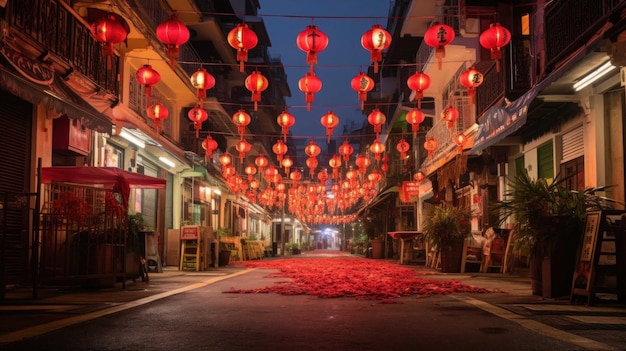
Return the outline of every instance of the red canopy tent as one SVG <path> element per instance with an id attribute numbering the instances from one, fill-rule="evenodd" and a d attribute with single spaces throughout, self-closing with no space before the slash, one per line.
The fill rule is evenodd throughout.
<path id="1" fill-rule="evenodd" d="M 162 189 L 166 187 L 166 180 L 137 173 L 129 172 L 119 168 L 113 167 L 63 166 L 57 167 L 45 167 L 41 168 L 40 180 L 42 184 L 55 183 L 67 183 L 100 186 L 107 189 L 112 189 L 122 195 L 124 205 L 128 206 L 130 190 L 132 188 Z"/>

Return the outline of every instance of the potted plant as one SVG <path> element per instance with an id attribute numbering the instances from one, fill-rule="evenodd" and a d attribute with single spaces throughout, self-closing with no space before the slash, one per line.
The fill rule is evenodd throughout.
<path id="1" fill-rule="evenodd" d="M 542 178 L 534 180 L 525 171 L 509 180 L 509 190 L 505 192 L 503 201 L 499 201 L 490 207 L 490 211 L 498 216 L 500 224 L 509 219 L 513 219 L 511 240 L 514 249 L 524 249 L 528 251 L 529 264 L 533 295 L 539 295 L 545 297 L 558 297 L 568 295 L 571 289 L 571 283 L 576 261 L 576 255 L 583 231 L 583 225 L 586 212 L 592 210 L 610 209 L 615 201 L 599 196 L 597 192 L 604 191 L 607 187 L 590 187 L 580 191 L 572 191 L 567 186 L 567 179 L 557 175 L 552 182 Z"/>
<path id="2" fill-rule="evenodd" d="M 219 244 L 218 245 L 218 266 L 224 266 L 228 265 L 231 257 L 231 252 L 234 248 L 234 244 L 230 242 L 227 238 L 232 237 L 232 232 L 228 228 L 220 227 L 215 230 L 216 235 L 218 239 Z"/>
<path id="3" fill-rule="evenodd" d="M 439 248 L 441 260 L 441 266 L 442 272 L 449 273 L 460 272 L 462 257 L 463 241 L 470 234 L 471 228 L 470 222 L 472 215 L 471 209 L 463 208 L 437 206 L 431 215 L 426 218 L 423 227 L 424 235 L 424 239 L 428 241 L 430 245 Z"/>

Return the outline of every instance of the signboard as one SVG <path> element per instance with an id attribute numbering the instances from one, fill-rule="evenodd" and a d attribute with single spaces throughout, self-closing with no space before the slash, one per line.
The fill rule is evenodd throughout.
<path id="1" fill-rule="evenodd" d="M 404 181 L 403 184 L 404 191 L 410 196 L 419 196 L 419 184 L 418 182 L 408 181 Z"/>
<path id="2" fill-rule="evenodd" d="M 589 290 L 591 281 L 590 277 L 593 263 L 593 257 L 595 249 L 601 216 L 601 212 L 593 212 L 586 215 L 585 225 L 580 253 L 573 280 L 573 288 L 578 289 Z"/>
<path id="3" fill-rule="evenodd" d="M 181 235 L 180 239 L 183 240 L 197 240 L 199 237 L 199 226 L 185 226 L 181 227 Z"/>

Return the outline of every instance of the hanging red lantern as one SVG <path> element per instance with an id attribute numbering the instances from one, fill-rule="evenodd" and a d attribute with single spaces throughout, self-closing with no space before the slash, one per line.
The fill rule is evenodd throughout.
<path id="1" fill-rule="evenodd" d="M 432 137 L 428 137 L 424 144 L 424 148 L 427 150 L 429 159 L 433 159 L 432 158 L 436 149 L 438 145 L 437 141 Z"/>
<path id="2" fill-rule="evenodd" d="M 252 146 L 251 144 L 244 139 L 239 140 L 235 145 L 235 149 L 239 152 L 239 157 L 242 162 L 245 157 L 245 154 L 251 150 Z"/>
<path id="3" fill-rule="evenodd" d="M 220 163 L 223 167 L 226 166 L 230 165 L 232 162 L 232 158 L 229 153 L 224 153 L 219 157 L 219 161 Z"/>
<path id="4" fill-rule="evenodd" d="M 381 157 L 381 154 L 384 153 L 385 149 L 385 145 L 382 143 L 377 139 L 370 146 L 370 150 L 375 156 L 375 161 L 379 161 Z"/>
<path id="5" fill-rule="evenodd" d="M 349 144 L 348 140 L 344 140 L 344 142 L 339 146 L 338 150 L 339 154 L 343 157 L 344 162 L 348 163 L 350 159 L 350 157 L 354 151 L 354 148 Z"/>
<path id="6" fill-rule="evenodd" d="M 329 177 L 327 172 L 326 169 L 324 169 L 319 172 L 318 171 L 317 177 L 320 182 L 321 185 L 325 186 L 326 182 L 327 181 Z"/>
<path id="7" fill-rule="evenodd" d="M 164 105 L 160 103 L 155 104 L 151 105 L 147 108 L 147 113 L 148 117 L 154 120 L 156 129 L 158 134 L 160 134 L 161 121 L 166 119 L 169 115 L 169 111 Z"/>
<path id="8" fill-rule="evenodd" d="M 224 178 L 228 178 L 236 174 L 236 171 L 233 165 L 231 164 L 227 164 L 222 166 L 222 174 Z"/>
<path id="9" fill-rule="evenodd" d="M 197 106 L 189 110 L 188 114 L 188 118 L 194 123 L 194 128 L 196 132 L 196 138 L 200 137 L 199 136 L 199 131 L 202 127 L 202 123 L 208 119 L 208 115 L 207 111 L 206 111 L 198 105 Z"/>
<path id="10" fill-rule="evenodd" d="M 289 178 L 292 182 L 292 188 L 297 188 L 298 184 L 298 183 L 302 178 L 302 174 L 300 171 L 296 170 L 295 170 L 289 174 Z"/>
<path id="11" fill-rule="evenodd" d="M 402 162 L 404 162 L 406 157 L 406 153 L 409 151 L 410 147 L 409 143 L 403 139 L 400 139 L 397 145 L 396 144 L 396 148 L 400 154 L 400 158 Z"/>
<path id="12" fill-rule="evenodd" d="M 190 78 L 191 84 L 195 88 L 197 93 L 197 97 L 202 101 L 206 98 L 206 90 L 213 88 L 215 85 L 215 78 L 208 72 L 204 68 L 200 68 L 195 72 L 194 72 Z"/>
<path id="13" fill-rule="evenodd" d="M 373 126 L 374 127 L 374 131 L 376 135 L 377 139 L 379 134 L 382 130 L 382 126 L 386 121 L 386 117 L 384 113 L 383 113 L 378 109 L 373 109 L 371 113 L 369 114 L 367 119 L 369 124 Z"/>
<path id="14" fill-rule="evenodd" d="M 299 49 L 303 51 L 307 54 L 306 59 L 306 63 L 311 66 L 311 71 L 313 71 L 313 65 L 317 63 L 317 54 L 325 49 L 328 45 L 328 38 L 326 34 L 319 30 L 317 26 L 313 25 L 308 25 L 304 31 L 300 32 L 297 38 L 296 43 Z"/>
<path id="15" fill-rule="evenodd" d="M 291 114 L 285 111 L 284 111 L 277 117 L 277 121 L 278 125 L 282 127 L 283 140 L 286 142 L 286 138 L 288 133 L 289 133 L 289 128 L 293 126 L 295 123 L 295 117 Z"/>
<path id="16" fill-rule="evenodd" d="M 262 155 L 258 155 L 255 160 L 255 165 L 258 167 L 259 173 L 262 173 L 264 168 L 269 164 L 269 161 L 266 156 Z"/>
<path id="17" fill-rule="evenodd" d="M 293 161 L 289 156 L 285 156 L 282 160 L 281 162 L 281 166 L 285 169 L 285 175 L 288 176 L 290 172 L 290 168 L 292 167 L 294 162 Z"/>
<path id="18" fill-rule="evenodd" d="M 459 153 L 463 151 L 464 145 L 467 139 L 467 138 L 464 133 L 458 133 L 453 139 L 455 143 L 458 147 L 457 150 Z"/>
<path id="19" fill-rule="evenodd" d="M 502 55 L 501 48 L 507 45 L 510 41 L 511 37 L 511 33 L 507 28 L 503 27 L 498 23 L 491 23 L 489 28 L 482 32 L 479 37 L 479 41 L 481 46 L 485 48 L 490 50 L 491 58 L 492 60 L 496 60 L 496 68 L 497 72 L 500 72 L 500 59 Z"/>
<path id="20" fill-rule="evenodd" d="M 202 148 L 206 151 L 205 154 L 205 161 L 208 162 L 208 161 L 212 156 L 213 151 L 217 149 L 218 147 L 218 143 L 213 139 L 212 139 L 210 135 L 207 135 L 206 139 L 202 141 Z"/>
<path id="21" fill-rule="evenodd" d="M 447 123 L 447 127 L 451 130 L 453 129 L 456 121 L 459 117 L 459 113 L 457 109 L 451 106 L 447 106 L 447 107 L 443 109 L 441 113 L 442 119 L 446 121 Z"/>
<path id="22" fill-rule="evenodd" d="M 425 178 L 424 174 L 420 171 L 419 171 L 414 174 L 413 179 L 419 183 L 421 183 Z"/>
<path id="23" fill-rule="evenodd" d="M 244 169 L 244 173 L 246 173 L 248 177 L 248 182 L 249 180 L 251 187 L 252 185 L 252 181 L 254 176 L 257 172 L 257 168 L 253 165 L 249 164 Z"/>
<path id="24" fill-rule="evenodd" d="M 306 166 L 310 169 L 309 172 L 312 178 L 315 173 L 315 169 L 318 165 L 318 160 L 314 157 L 308 157 L 306 161 Z"/>
<path id="25" fill-rule="evenodd" d="M 431 83 L 430 77 L 426 74 L 420 71 L 419 71 L 409 77 L 407 81 L 407 84 L 410 89 L 415 92 L 415 99 L 418 100 L 418 109 L 421 108 L 421 100 L 423 97 L 423 92 L 429 88 Z"/>
<path id="26" fill-rule="evenodd" d="M 173 67 L 179 56 L 179 48 L 188 41 L 190 37 L 190 33 L 186 26 L 179 21 L 176 17 L 173 17 L 157 25 L 156 34 L 160 41 L 166 45 L 168 49 L 168 57 L 170 60 L 170 65 Z"/>
<path id="27" fill-rule="evenodd" d="M 455 33 L 453 28 L 445 24 L 436 22 L 424 33 L 424 42 L 429 46 L 435 48 L 435 52 L 438 63 L 438 69 L 441 70 L 441 62 L 444 57 L 445 59 L 445 46 L 449 44 L 453 41 L 455 37 Z"/>
<path id="28" fill-rule="evenodd" d="M 367 179 L 373 184 L 375 185 L 379 183 L 383 178 L 383 175 L 378 171 L 374 169 L 374 170 L 367 175 Z"/>
<path id="29" fill-rule="evenodd" d="M 337 155 L 333 155 L 329 160 L 329 165 L 333 170 L 333 178 L 338 180 L 339 176 L 339 167 L 340 169 L 342 163 L 341 158 L 341 157 Z"/>
<path id="30" fill-rule="evenodd" d="M 482 84 L 483 80 L 483 74 L 472 66 L 461 74 L 459 77 L 459 81 L 463 86 L 467 88 L 470 99 L 471 104 L 475 104 L 475 89 Z"/>
<path id="31" fill-rule="evenodd" d="M 159 82 L 161 78 L 159 73 L 155 70 L 149 64 L 145 64 L 140 68 L 136 72 L 135 77 L 138 83 L 142 85 L 144 89 L 144 94 L 146 98 L 146 105 L 150 104 L 150 98 L 152 94 L 152 90 L 153 86 Z"/>
<path id="32" fill-rule="evenodd" d="M 277 159 L 278 161 L 282 161 L 284 155 L 287 153 L 288 149 L 287 145 L 281 140 L 280 139 L 272 146 L 272 151 L 277 155 Z"/>
<path id="33" fill-rule="evenodd" d="M 299 80 L 298 86 L 301 91 L 305 93 L 305 101 L 307 104 L 307 111 L 310 111 L 310 106 L 314 99 L 314 94 L 320 91 L 322 87 L 322 83 L 320 79 L 316 77 L 313 72 L 307 72 L 304 77 Z"/>
<path id="34" fill-rule="evenodd" d="M 365 155 L 361 154 L 355 159 L 355 163 L 358 168 L 358 172 L 362 175 L 370 164 L 370 160 Z"/>
<path id="35" fill-rule="evenodd" d="M 102 56 L 107 56 L 107 68 L 111 69 L 111 62 L 110 58 L 114 52 L 114 45 L 125 41 L 128 34 L 128 31 L 123 24 L 119 21 L 115 15 L 111 14 L 107 14 L 106 16 L 92 23 L 90 27 L 92 36 L 102 45 Z"/>
<path id="36" fill-rule="evenodd" d="M 389 167 L 388 163 L 383 163 L 381 166 L 381 170 L 386 174 L 388 172 L 389 168 Z"/>
<path id="37" fill-rule="evenodd" d="M 249 28 L 247 24 L 239 24 L 230 31 L 227 37 L 227 41 L 233 48 L 237 50 L 237 60 L 240 64 L 240 72 L 244 72 L 244 62 L 247 62 L 248 58 L 248 51 L 255 47 L 258 43 L 258 38 L 255 32 Z"/>
<path id="38" fill-rule="evenodd" d="M 328 137 L 328 143 L 330 143 L 330 139 L 333 133 L 334 128 L 339 124 L 339 118 L 331 111 L 330 111 L 321 117 L 321 123 L 326 129 L 326 134 Z"/>
<path id="39" fill-rule="evenodd" d="M 415 108 L 406 113 L 406 120 L 410 125 L 411 123 L 411 127 L 413 134 L 413 138 L 416 138 L 417 134 L 419 130 L 419 125 L 425 120 L 425 116 L 424 113 L 419 110 Z"/>
<path id="40" fill-rule="evenodd" d="M 316 144 L 314 140 L 310 140 L 309 144 L 305 147 L 305 153 L 310 157 L 316 158 L 321 152 L 321 147 Z"/>
<path id="41" fill-rule="evenodd" d="M 382 61 L 382 51 L 386 49 L 390 46 L 392 38 L 389 32 L 382 28 L 381 25 L 375 24 L 372 28 L 364 33 L 361 38 L 361 44 L 366 50 L 370 51 L 370 59 L 374 64 L 374 73 L 378 73 L 378 62 Z"/>
<path id="42" fill-rule="evenodd" d="M 365 109 L 364 108 L 364 103 L 367 99 L 367 93 L 373 89 L 375 84 L 374 80 L 370 77 L 364 72 L 359 72 L 359 74 L 352 78 L 351 82 L 351 86 L 353 90 L 355 90 L 358 94 L 358 98 L 361 102 L 361 110 Z"/>
<path id="43" fill-rule="evenodd" d="M 245 128 L 249 125 L 251 121 L 251 117 L 245 110 L 241 109 L 239 110 L 233 114 L 232 119 L 233 123 L 237 126 L 241 139 L 243 139 L 243 135 L 245 132 Z"/>
<path id="44" fill-rule="evenodd" d="M 261 92 L 267 89 L 268 85 L 268 81 L 266 77 L 262 75 L 259 71 L 254 71 L 246 78 L 245 83 L 246 88 L 251 91 L 252 94 L 251 99 L 254 103 L 254 110 L 257 111 L 257 105 L 260 100 L 261 102 Z"/>

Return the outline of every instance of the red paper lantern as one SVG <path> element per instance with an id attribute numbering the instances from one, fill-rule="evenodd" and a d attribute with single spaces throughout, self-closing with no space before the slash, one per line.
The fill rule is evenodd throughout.
<path id="1" fill-rule="evenodd" d="M 304 77 L 299 80 L 298 86 L 301 91 L 305 93 L 305 101 L 307 104 L 307 111 L 310 111 L 310 106 L 314 99 L 314 94 L 320 91 L 322 87 L 322 83 L 320 79 L 316 77 L 313 72 L 307 72 Z"/>
<path id="2" fill-rule="evenodd" d="M 379 161 L 381 157 L 381 154 L 384 153 L 385 149 L 385 145 L 378 140 L 375 140 L 374 143 L 371 144 L 369 149 L 375 156 L 375 160 Z"/>
<path id="3" fill-rule="evenodd" d="M 406 157 L 406 153 L 409 151 L 410 147 L 409 143 L 404 140 L 405 139 L 400 139 L 397 145 L 396 144 L 396 148 L 400 154 L 401 161 L 405 162 L 404 161 Z"/>
<path id="4" fill-rule="evenodd" d="M 285 111 L 284 111 L 277 117 L 277 121 L 278 125 L 282 127 L 283 140 L 286 141 L 287 134 L 289 133 L 289 128 L 293 126 L 295 123 L 295 117 L 291 114 Z"/>
<path id="5" fill-rule="evenodd" d="M 258 43 L 258 38 L 255 32 L 248 27 L 247 24 L 239 24 L 230 31 L 227 37 L 227 41 L 233 48 L 237 50 L 237 59 L 240 63 L 240 72 L 244 72 L 244 64 L 248 59 L 248 51 L 255 47 Z"/>
<path id="6" fill-rule="evenodd" d="M 318 171 L 317 177 L 320 182 L 321 185 L 325 186 L 326 182 L 327 181 L 329 177 L 327 172 L 326 169 L 324 169 L 319 172 Z"/>
<path id="7" fill-rule="evenodd" d="M 245 132 L 245 128 L 249 125 L 251 121 L 251 117 L 250 116 L 245 110 L 241 109 L 239 110 L 233 114 L 232 119 L 233 123 L 237 126 L 239 135 L 243 140 L 243 135 Z"/>
<path id="8" fill-rule="evenodd" d="M 358 172 L 362 174 L 364 173 L 367 168 L 370 164 L 370 160 L 364 155 L 362 154 L 356 157 L 355 163 L 358 168 Z"/>
<path id="9" fill-rule="evenodd" d="M 443 109 L 441 113 L 442 119 L 446 121 L 447 122 L 447 126 L 449 129 L 453 129 L 456 121 L 459 117 L 459 113 L 457 109 L 451 106 L 447 106 L 447 107 Z"/>
<path id="10" fill-rule="evenodd" d="M 414 174 L 413 179 L 419 183 L 421 183 L 425 178 L 424 174 L 420 171 L 419 171 Z"/>
<path id="11" fill-rule="evenodd" d="M 491 59 L 496 60 L 496 67 L 498 73 L 500 70 L 500 59 L 502 55 L 501 48 L 505 46 L 509 43 L 511 38 L 511 34 L 509 30 L 502 26 L 498 23 L 492 23 L 487 30 L 484 31 L 480 34 L 479 39 L 480 45 L 487 49 L 489 49 L 491 54 Z"/>
<path id="12" fill-rule="evenodd" d="M 370 51 L 370 59 L 374 64 L 374 73 L 378 73 L 378 62 L 382 61 L 382 51 L 386 49 L 390 46 L 392 38 L 389 32 L 388 32 L 379 25 L 375 23 L 372 28 L 364 33 L 361 38 L 361 44 L 366 50 Z"/>
<path id="13" fill-rule="evenodd" d="M 461 74 L 459 77 L 459 81 L 462 85 L 468 89 L 468 96 L 470 97 L 470 101 L 473 105 L 475 102 L 475 89 L 482 84 L 483 80 L 483 74 L 472 66 Z"/>
<path id="14" fill-rule="evenodd" d="M 208 134 L 206 138 L 202 143 L 202 148 L 206 151 L 205 154 L 205 161 L 208 162 L 212 155 L 213 151 L 217 149 L 218 147 L 218 143 L 209 135 Z"/>
<path id="15" fill-rule="evenodd" d="M 319 30 L 317 26 L 313 25 L 309 25 L 305 30 L 299 33 L 296 43 L 299 49 L 303 51 L 307 54 L 306 59 L 307 64 L 311 65 L 311 71 L 313 71 L 313 65 L 317 63 L 317 54 L 325 49 L 328 45 L 328 38 L 326 34 Z"/>
<path id="16" fill-rule="evenodd" d="M 254 103 L 254 110 L 257 111 L 257 105 L 261 98 L 261 92 L 267 89 L 268 85 L 268 81 L 266 77 L 262 75 L 259 71 L 254 71 L 246 78 L 245 83 L 246 88 L 251 91 L 252 94 L 251 99 Z"/>
<path id="17" fill-rule="evenodd" d="M 147 113 L 148 117 L 154 120 L 156 129 L 158 134 L 160 134 L 161 121 L 166 119 L 169 115 L 169 111 L 165 106 L 160 103 L 155 104 L 151 105 L 147 108 Z"/>
<path id="18" fill-rule="evenodd" d="M 281 162 L 281 166 L 285 169 L 285 175 L 288 176 L 290 172 L 290 168 L 292 167 L 294 162 L 293 161 L 289 156 L 285 156 L 282 160 Z"/>
<path id="19" fill-rule="evenodd" d="M 310 140 L 309 144 L 305 147 L 305 153 L 310 157 L 316 158 L 321 152 L 321 147 L 316 144 L 314 140 Z"/>
<path id="20" fill-rule="evenodd" d="M 259 171 L 259 172 L 263 172 L 263 170 L 269 163 L 269 161 L 266 156 L 262 155 L 258 155 L 255 160 L 255 165 L 258 167 Z"/>
<path id="21" fill-rule="evenodd" d="M 361 102 L 361 110 L 365 109 L 364 108 L 364 103 L 367 99 L 367 93 L 373 89 L 375 84 L 374 80 L 370 77 L 364 72 L 358 72 L 360 73 L 351 80 L 351 85 L 352 89 L 358 93 L 358 98 Z"/>
<path id="22" fill-rule="evenodd" d="M 189 110 L 188 114 L 188 118 L 194 123 L 194 128 L 196 132 L 196 138 L 200 137 L 199 136 L 199 131 L 202 127 L 202 123 L 208 119 L 208 115 L 207 111 L 206 111 L 198 105 L 198 106 L 195 107 Z"/>
<path id="23" fill-rule="evenodd" d="M 438 145 L 437 141 L 432 137 L 428 137 L 424 144 L 424 148 L 427 150 L 428 154 L 428 158 L 432 159 L 433 156 L 436 149 Z"/>
<path id="24" fill-rule="evenodd" d="M 333 155 L 329 160 L 329 165 L 333 170 L 333 178 L 338 179 L 339 177 L 339 167 L 340 169 L 342 163 L 341 158 L 341 157 L 337 155 Z"/>
<path id="25" fill-rule="evenodd" d="M 305 162 L 307 166 L 310 169 L 309 172 L 312 178 L 315 172 L 315 168 L 318 166 L 318 162 L 316 158 L 314 157 L 309 157 Z"/>
<path id="26" fill-rule="evenodd" d="M 248 180 L 250 183 L 251 188 L 252 186 L 252 181 L 254 176 L 257 172 L 257 168 L 253 165 L 249 164 L 251 165 L 247 165 L 244 169 L 244 171 L 248 176 Z"/>
<path id="27" fill-rule="evenodd" d="M 330 137 L 332 136 L 334 128 L 339 124 L 339 118 L 331 111 L 329 111 L 329 112 L 322 116 L 321 121 L 322 127 L 323 125 L 326 129 L 326 134 L 328 137 L 328 143 L 330 143 Z"/>
<path id="28" fill-rule="evenodd" d="M 295 170 L 289 174 L 289 177 L 292 181 L 292 188 L 296 188 L 298 183 L 302 178 L 302 174 L 300 171 L 296 170 Z"/>
<path id="29" fill-rule="evenodd" d="M 436 57 L 438 62 L 438 69 L 441 69 L 441 62 L 444 57 L 445 59 L 445 46 L 449 44 L 453 41 L 455 37 L 455 33 L 453 28 L 445 24 L 435 22 L 424 34 L 424 42 L 429 46 L 435 48 Z"/>
<path id="30" fill-rule="evenodd" d="M 277 159 L 278 161 L 282 161 L 284 155 L 287 153 L 288 149 L 287 145 L 281 140 L 279 140 L 272 146 L 272 151 L 277 155 Z"/>
<path id="31" fill-rule="evenodd" d="M 107 14 L 106 16 L 92 23 L 90 27 L 92 36 L 102 45 L 102 55 L 107 57 L 107 67 L 110 68 L 111 64 L 110 56 L 112 56 L 114 52 L 114 45 L 125 41 L 128 34 L 127 30 L 122 23 L 121 24 L 113 14 Z"/>
<path id="32" fill-rule="evenodd" d="M 373 126 L 374 128 L 374 132 L 376 133 L 376 137 L 378 137 L 378 135 L 382 130 L 382 126 L 386 121 L 386 117 L 384 113 L 383 113 L 378 109 L 373 109 L 371 113 L 369 114 L 367 119 L 369 124 Z"/>
<path id="33" fill-rule="evenodd" d="M 367 178 L 370 182 L 374 184 L 374 185 L 378 183 L 383 179 L 383 175 L 379 172 L 376 170 L 372 170 L 367 176 Z"/>
<path id="34" fill-rule="evenodd" d="M 176 17 L 173 17 L 161 23 L 157 26 L 156 33 L 160 41 L 167 45 L 168 51 L 168 57 L 170 60 L 170 65 L 174 66 L 175 62 L 179 56 L 179 47 L 187 42 L 190 37 L 190 33 L 186 26 L 179 21 Z"/>
<path id="35" fill-rule="evenodd" d="M 423 97 L 423 92 L 429 88 L 431 83 L 430 77 L 426 74 L 420 71 L 419 71 L 407 78 L 407 84 L 410 89 L 415 92 L 415 97 L 418 101 L 418 109 L 421 108 L 421 100 Z"/>
<path id="36" fill-rule="evenodd" d="M 202 101 L 206 98 L 206 90 L 213 88 L 215 85 L 215 78 L 208 72 L 204 68 L 200 68 L 195 72 L 193 73 L 190 79 L 192 86 L 196 89 L 197 93 L 197 97 Z"/>
<path id="37" fill-rule="evenodd" d="M 161 78 L 159 73 L 155 70 L 149 64 L 145 64 L 140 68 L 136 71 L 135 77 L 139 84 L 143 86 L 144 90 L 144 94 L 146 98 L 146 104 L 150 104 L 150 99 L 152 92 L 152 87 L 159 82 Z"/>
<path id="38" fill-rule="evenodd" d="M 224 153 L 219 157 L 219 161 L 220 163 L 223 167 L 226 166 L 230 165 L 232 162 L 232 158 L 229 153 Z"/>
<path id="39" fill-rule="evenodd" d="M 457 134 L 453 139 L 455 143 L 458 147 L 457 150 L 459 153 L 462 152 L 464 145 L 467 139 L 467 138 L 464 133 L 459 133 L 461 134 Z"/>
<path id="40" fill-rule="evenodd" d="M 354 148 L 349 144 L 348 140 L 344 140 L 344 142 L 339 146 L 338 151 L 341 156 L 346 163 L 349 162 L 350 157 L 354 151 Z"/>
<path id="41" fill-rule="evenodd" d="M 410 125 L 411 123 L 411 127 L 413 134 L 413 138 L 416 138 L 417 134 L 417 132 L 419 129 L 419 125 L 425 120 L 425 116 L 424 113 L 419 110 L 414 108 L 407 112 L 406 116 L 406 120 Z"/>
<path id="42" fill-rule="evenodd" d="M 239 157 L 242 162 L 245 157 L 245 154 L 251 150 L 252 146 L 251 144 L 244 139 L 239 140 L 235 145 L 235 149 L 239 152 Z"/>

